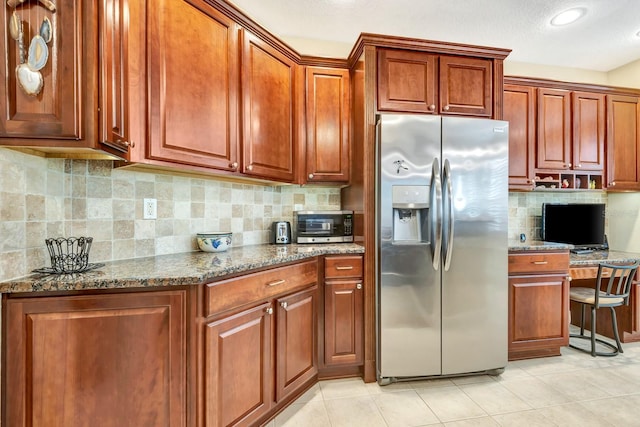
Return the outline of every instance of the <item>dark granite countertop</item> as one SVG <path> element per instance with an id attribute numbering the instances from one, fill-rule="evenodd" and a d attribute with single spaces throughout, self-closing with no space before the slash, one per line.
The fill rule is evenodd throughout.
<path id="1" fill-rule="evenodd" d="M 610 250 L 608 251 L 593 251 L 588 253 L 580 254 L 570 253 L 570 267 L 595 266 L 600 262 L 619 263 L 631 263 L 640 260 L 640 253 L 634 253 Z M 514 252 L 521 251 L 569 250 L 574 248 L 574 245 L 548 242 L 534 240 L 534 241 L 521 242 L 515 239 L 509 241 L 509 250 Z"/>
<path id="2" fill-rule="evenodd" d="M 595 251 L 584 254 L 577 254 L 571 253 L 570 258 L 570 267 L 594 266 L 601 262 L 614 263 L 632 263 L 640 259 L 640 253 L 634 253 L 610 250 L 608 251 Z"/>
<path id="3" fill-rule="evenodd" d="M 285 245 L 259 245 L 231 248 L 227 251 L 218 253 L 195 252 L 166 255 L 109 262 L 100 268 L 82 273 L 59 275 L 32 274 L 21 278 L 0 282 L 0 293 L 79 290 L 191 285 L 209 282 L 227 276 L 322 255 L 335 254 L 351 254 L 364 253 L 364 247 L 357 244 L 339 243 L 341 244 Z"/>
<path id="4" fill-rule="evenodd" d="M 530 240 L 523 242 L 519 240 L 515 239 L 510 239 L 508 242 L 508 251 L 545 251 L 566 250 L 573 249 L 574 245 L 569 244 L 548 242 L 536 240 Z"/>

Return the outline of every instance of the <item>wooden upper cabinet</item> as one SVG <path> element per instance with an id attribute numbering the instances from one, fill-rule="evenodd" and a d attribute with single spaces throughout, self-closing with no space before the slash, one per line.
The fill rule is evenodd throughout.
<path id="1" fill-rule="evenodd" d="M 571 169 L 571 115 L 570 92 L 565 90 L 537 88 L 537 158 L 536 167 L 542 169 Z"/>
<path id="2" fill-rule="evenodd" d="M 243 157 L 243 173 L 261 178 L 292 182 L 294 178 L 294 159 L 298 152 L 297 142 L 301 141 L 298 134 L 303 108 L 297 97 L 303 80 L 300 66 L 287 56 L 248 31 L 242 31 L 242 67 Z"/>
<path id="3" fill-rule="evenodd" d="M 149 137 L 147 159 L 181 164 L 201 166 L 230 171 L 238 169 L 238 96 L 239 90 L 238 25 L 202 0 L 159 0 L 147 3 L 147 55 L 149 79 Z"/>
<path id="4" fill-rule="evenodd" d="M 607 124 L 607 175 L 608 179 L 607 190 L 640 190 L 640 98 L 631 96 L 607 95 L 607 113 L 608 117 Z"/>
<path id="5" fill-rule="evenodd" d="M 606 122 L 605 109 L 605 95 L 586 92 L 572 92 L 572 126 L 573 130 L 572 145 L 572 164 L 574 170 L 581 170 L 600 171 L 604 170 L 605 154 L 604 147 Z"/>
<path id="6" fill-rule="evenodd" d="M 437 70 L 438 66 L 438 55 L 426 53 L 400 50 L 380 49 L 378 55 L 378 110 L 436 113 L 438 101 Z"/>
<path id="7" fill-rule="evenodd" d="M 440 55 L 422 52 L 386 49 L 380 49 L 378 53 L 378 110 L 476 116 L 483 117 L 493 117 L 493 61 L 488 59 L 474 58 L 460 56 Z"/>
<path id="8" fill-rule="evenodd" d="M 100 142 L 124 153 L 128 152 L 130 146 L 139 143 L 143 143 L 144 139 L 132 138 L 131 125 L 135 127 L 140 123 L 145 123 L 145 117 L 137 113 L 136 105 L 145 105 L 141 100 L 145 100 L 143 51 L 146 1 L 112 0 L 101 0 L 99 4 L 99 38 L 101 57 L 100 70 Z M 129 26 L 129 18 L 134 18 L 136 26 Z"/>
<path id="9" fill-rule="evenodd" d="M 513 190 L 531 190 L 534 184 L 535 142 L 535 89 L 529 86 L 511 85 L 504 85 L 504 106 L 503 119 L 509 122 L 509 188 Z"/>
<path id="10" fill-rule="evenodd" d="M 306 72 L 306 129 L 307 133 L 306 156 L 306 182 L 349 182 L 350 150 L 349 118 L 350 98 L 349 71 L 345 69 L 336 69 L 316 67 L 307 67 Z"/>
<path id="11" fill-rule="evenodd" d="M 492 117 L 493 111 L 493 87 L 492 60 L 451 56 L 440 56 L 439 73 L 439 84 L 440 102 L 439 109 L 442 114 L 451 114 L 484 117 Z"/>
<path id="12" fill-rule="evenodd" d="M 43 86 L 36 96 L 27 95 L 19 86 L 16 75 L 16 69 L 20 63 L 17 44 L 9 34 L 8 25 L 13 9 L 8 7 L 4 1 L 0 10 L 0 22 L 4 23 L 0 40 L 0 50 L 3 59 L 0 71 L 0 145 L 43 147 L 63 147 L 94 148 L 95 127 L 96 119 L 92 111 L 96 104 L 97 62 L 95 38 L 90 36 L 95 33 L 95 3 L 78 0 L 57 0 L 55 14 L 51 12 L 38 2 L 27 2 L 14 9 L 22 24 L 26 51 L 29 47 L 29 42 L 37 33 L 43 18 L 47 17 L 52 24 L 52 39 L 47 45 L 50 55 L 44 68 L 34 73 L 33 79 L 42 77 Z"/>

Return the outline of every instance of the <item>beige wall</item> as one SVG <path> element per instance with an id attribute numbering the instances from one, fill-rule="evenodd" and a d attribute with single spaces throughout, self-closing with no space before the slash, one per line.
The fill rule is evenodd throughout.
<path id="1" fill-rule="evenodd" d="M 292 186 L 267 186 L 224 182 L 216 180 L 113 169 L 111 161 L 47 159 L 0 148 L 0 281 L 27 275 L 32 269 L 44 267 L 48 260 L 44 239 L 50 237 L 91 236 L 94 240 L 90 255 L 90 262 L 106 261 L 196 250 L 195 233 L 203 231 L 233 231 L 233 246 L 269 243 L 271 222 L 278 220 L 292 221 L 294 208 L 315 209 L 336 209 L 340 207 L 340 189 Z M 142 202 L 144 198 L 157 198 L 158 216 L 156 220 L 142 220 Z"/>
<path id="2" fill-rule="evenodd" d="M 519 76 L 532 77 L 571 82 L 599 84 L 608 85 L 608 73 L 574 68 L 559 67 L 513 62 L 507 57 L 504 63 L 504 75 L 509 76 Z"/>
<path id="3" fill-rule="evenodd" d="M 610 85 L 625 87 L 640 88 L 640 60 L 638 60 L 608 72 Z"/>

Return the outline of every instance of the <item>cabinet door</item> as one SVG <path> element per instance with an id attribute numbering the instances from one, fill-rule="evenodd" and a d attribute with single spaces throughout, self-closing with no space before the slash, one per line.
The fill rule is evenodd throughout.
<path id="1" fill-rule="evenodd" d="M 438 95 L 437 76 L 438 56 L 420 52 L 381 49 L 378 53 L 378 110 L 432 113 L 437 114 Z"/>
<path id="2" fill-rule="evenodd" d="M 7 391 L 3 426 L 85 426 L 98 424 L 108 426 L 186 426 L 186 359 L 185 290 L 140 293 L 63 297 L 9 298 L 6 302 L 6 369 L 3 373 Z"/>
<path id="3" fill-rule="evenodd" d="M 636 97 L 613 95 L 607 95 L 608 124 L 607 129 L 607 162 L 608 190 L 640 190 L 640 98 Z"/>
<path id="4" fill-rule="evenodd" d="M 484 117 L 491 117 L 493 113 L 493 83 L 492 60 L 450 56 L 441 56 L 439 66 L 439 91 L 440 97 L 439 110 L 441 114 L 466 115 Z"/>
<path id="5" fill-rule="evenodd" d="M 36 35 L 43 18 L 47 17 L 52 24 L 52 40 L 48 43 L 49 55 L 46 65 L 38 72 L 42 77 L 43 85 L 41 91 L 35 96 L 27 95 L 19 86 L 16 76 L 16 67 L 20 64 L 17 44 L 8 32 L 8 26 L 4 24 L 0 44 L 3 60 L 0 70 L 0 86 L 2 95 L 0 101 L 0 137 L 34 139 L 28 142 L 21 140 L 2 141 L 2 145 L 59 146 L 83 147 L 88 141 L 78 141 L 91 136 L 92 112 L 83 110 L 95 102 L 93 90 L 95 84 L 97 59 L 95 55 L 96 46 L 92 44 L 94 3 L 78 0 L 57 0 L 55 13 L 51 12 L 38 2 L 29 2 L 14 9 L 16 14 L 22 22 L 24 37 L 24 48 L 28 51 L 30 39 Z M 13 9 L 3 3 L 0 12 L 0 22 L 8 23 Z"/>
<path id="6" fill-rule="evenodd" d="M 584 92 L 572 92 L 572 123 L 573 129 L 572 162 L 574 170 L 579 170 L 602 171 L 604 168 L 604 148 L 605 126 L 605 95 L 599 94 Z"/>
<path id="7" fill-rule="evenodd" d="M 360 365 L 363 361 L 363 299 L 362 280 L 355 281 L 341 281 L 329 282 L 325 284 L 325 298 L 324 321 L 325 325 L 324 362 L 326 366 Z"/>
<path id="8" fill-rule="evenodd" d="M 505 85 L 504 90 L 504 106 L 503 119 L 509 122 L 509 189 L 524 189 L 529 190 L 533 188 L 535 149 L 535 89 L 529 86 Z"/>
<path id="9" fill-rule="evenodd" d="M 569 335 L 568 325 L 569 303 L 569 287 L 566 275 L 542 275 L 538 276 L 509 276 L 509 323 L 508 327 L 509 341 L 508 347 L 510 360 L 526 357 L 549 355 L 559 355 L 559 347 L 568 345 Z"/>
<path id="10" fill-rule="evenodd" d="M 100 0 L 99 9 L 100 71 L 100 142 L 122 153 L 127 153 L 131 144 L 136 142 L 143 143 L 140 139 L 133 140 L 130 131 L 131 122 L 144 122 L 144 116 L 135 114 L 138 110 L 137 105 L 145 103 L 140 100 L 145 99 L 144 84 L 144 68 L 142 64 L 143 53 L 146 1 L 115 0 Z M 132 27 L 129 22 L 136 22 Z"/>
<path id="11" fill-rule="evenodd" d="M 276 402 L 278 402 L 313 378 L 317 373 L 317 310 L 318 286 L 313 286 L 312 288 L 278 299 L 276 306 L 277 311 L 276 346 Z"/>
<path id="12" fill-rule="evenodd" d="M 247 31 L 243 31 L 242 51 L 243 133 L 243 173 L 258 177 L 288 182 L 294 180 L 294 159 L 298 151 L 298 125 L 303 119 L 297 110 L 299 104 L 297 97 L 299 81 L 302 75 L 294 61 Z"/>
<path id="13" fill-rule="evenodd" d="M 537 93 L 538 118 L 537 135 L 537 168 L 546 169 L 571 169 L 570 155 L 571 143 L 570 91 L 542 88 L 538 88 Z"/>
<path id="14" fill-rule="evenodd" d="M 201 0 L 160 0 L 147 3 L 147 55 L 149 79 L 149 159 L 235 171 L 238 166 L 237 156 L 238 138 L 238 98 L 239 76 L 237 24 Z"/>
<path id="15" fill-rule="evenodd" d="M 270 302 L 205 325 L 205 375 L 204 386 L 205 426 L 216 427 L 235 425 L 250 425 L 269 410 L 273 399 L 272 386 L 273 369 L 271 356 L 272 352 L 272 310 Z"/>
<path id="16" fill-rule="evenodd" d="M 309 67 L 306 71 L 306 111 L 307 141 L 306 164 L 307 182 L 348 182 L 350 161 L 349 126 L 349 70 Z"/>

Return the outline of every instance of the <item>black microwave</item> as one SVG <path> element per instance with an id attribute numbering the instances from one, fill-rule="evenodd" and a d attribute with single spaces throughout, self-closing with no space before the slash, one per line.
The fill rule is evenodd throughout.
<path id="1" fill-rule="evenodd" d="M 296 211 L 294 214 L 294 225 L 297 243 L 324 243 L 353 242 L 353 211 L 341 210 L 325 211 Z"/>

